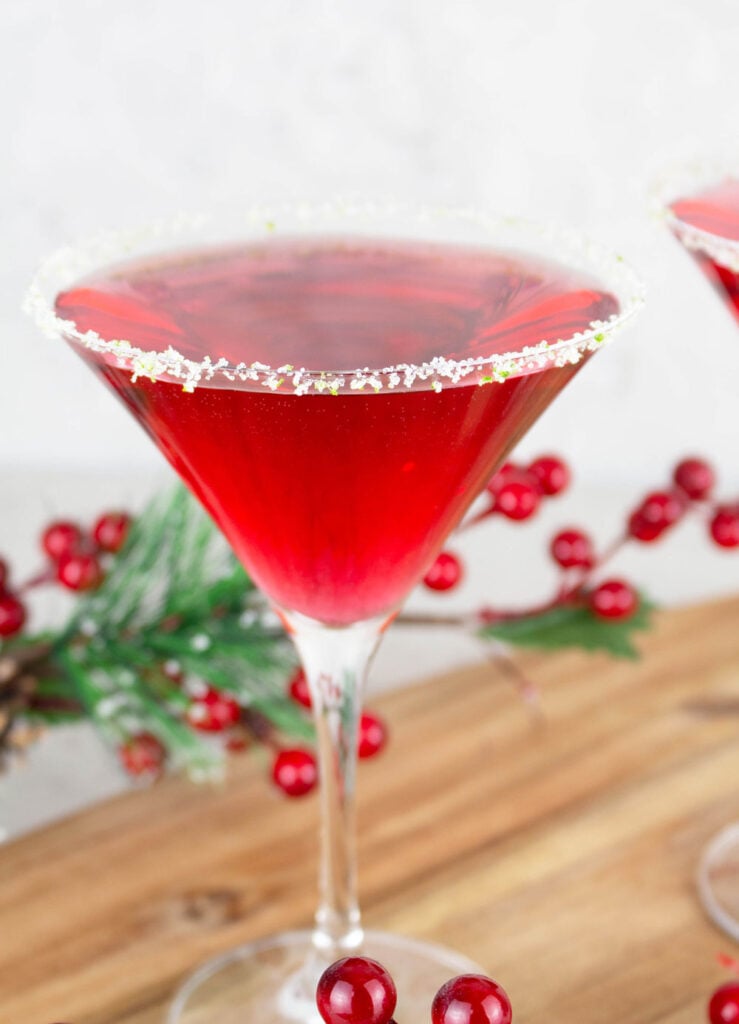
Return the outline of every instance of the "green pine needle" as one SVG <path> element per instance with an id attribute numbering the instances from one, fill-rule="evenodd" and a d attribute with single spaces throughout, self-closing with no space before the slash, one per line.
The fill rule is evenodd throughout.
<path id="1" fill-rule="evenodd" d="M 644 595 L 640 595 L 640 603 L 636 613 L 626 620 L 606 621 L 595 616 L 587 607 L 580 605 L 563 605 L 542 613 L 487 625 L 480 630 L 480 636 L 498 639 L 516 646 L 544 650 L 551 650 L 574 647 L 590 651 L 604 651 L 616 657 L 638 659 L 639 653 L 634 641 L 634 634 L 650 628 L 654 606 Z"/>

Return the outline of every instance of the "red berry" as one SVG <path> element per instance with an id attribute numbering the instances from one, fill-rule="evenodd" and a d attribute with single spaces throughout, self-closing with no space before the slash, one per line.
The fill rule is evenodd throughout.
<path id="1" fill-rule="evenodd" d="M 379 753 L 384 747 L 387 741 L 387 728 L 383 720 L 376 715 L 366 712 L 361 715 L 359 733 L 358 752 L 359 758 L 369 758 Z"/>
<path id="2" fill-rule="evenodd" d="M 104 551 L 114 553 L 119 551 L 125 542 L 131 525 L 131 517 L 123 512 L 109 512 L 102 515 L 95 523 L 92 531 L 94 540 L 99 548 Z"/>
<path id="3" fill-rule="evenodd" d="M 312 702 L 308 685 L 307 678 L 303 669 L 299 667 L 288 682 L 288 692 L 291 698 L 297 703 L 308 709 L 312 708 Z"/>
<path id="4" fill-rule="evenodd" d="M 644 543 L 650 543 L 658 539 L 664 533 L 664 527 L 658 523 L 648 521 L 641 515 L 640 511 L 636 511 L 629 518 L 627 529 L 629 536 Z"/>
<path id="5" fill-rule="evenodd" d="M 557 495 L 568 487 L 571 476 L 569 468 L 565 462 L 556 456 L 547 455 L 539 457 L 528 466 L 527 472 L 537 480 L 539 489 L 542 494 L 549 496 Z"/>
<path id="6" fill-rule="evenodd" d="M 285 794 L 291 797 L 298 797 L 307 794 L 315 787 L 317 780 L 317 766 L 315 757 L 311 752 L 300 748 L 280 750 L 275 758 L 272 769 L 272 776 L 275 783 Z"/>
<path id="7" fill-rule="evenodd" d="M 729 981 L 715 990 L 709 1002 L 708 1013 L 710 1024 L 734 1024 L 739 1021 L 739 981 Z"/>
<path id="8" fill-rule="evenodd" d="M 457 586 L 463 577 L 463 570 L 461 561 L 453 553 L 446 551 L 442 551 L 423 578 L 424 585 L 429 589 L 441 592 L 449 590 Z"/>
<path id="9" fill-rule="evenodd" d="M 673 474 L 673 479 L 677 487 L 688 497 L 694 500 L 701 500 L 707 498 L 713 489 L 715 482 L 715 475 L 711 465 L 699 458 L 688 458 L 681 461 L 675 468 Z"/>
<path id="10" fill-rule="evenodd" d="M 595 558 L 591 539 L 587 534 L 575 529 L 567 529 L 561 531 L 553 537 L 550 546 L 550 551 L 554 560 L 563 568 L 574 568 L 578 567 L 589 568 L 594 564 Z"/>
<path id="11" fill-rule="evenodd" d="M 522 474 L 518 476 L 509 478 L 499 489 L 495 495 L 494 509 L 510 519 L 518 521 L 527 519 L 535 513 L 540 503 L 541 496 L 535 481 L 527 475 Z"/>
<path id="12" fill-rule="evenodd" d="M 78 525 L 72 522 L 59 520 L 52 523 L 44 530 L 41 539 L 42 548 L 52 560 L 57 561 L 63 557 L 72 554 L 78 550 L 81 544 L 83 537 L 82 531 Z"/>
<path id="13" fill-rule="evenodd" d="M 128 739 L 119 749 L 119 756 L 125 770 L 132 776 L 158 776 L 162 771 L 167 755 L 166 749 L 158 737 L 149 732 L 142 732 Z"/>
<path id="14" fill-rule="evenodd" d="M 208 687 L 202 695 L 198 695 L 189 706 L 186 713 L 187 720 L 192 727 L 205 732 L 220 732 L 239 722 L 241 715 L 241 708 L 237 701 L 230 695 Z"/>
<path id="15" fill-rule="evenodd" d="M 722 547 L 733 548 L 739 546 L 739 506 L 721 506 L 716 511 L 710 523 L 710 532 L 715 543 Z"/>
<path id="16" fill-rule="evenodd" d="M 633 615 L 638 606 L 638 596 L 632 586 L 621 579 L 612 579 L 601 584 L 589 594 L 589 604 L 592 612 L 600 618 L 615 620 L 623 620 Z"/>
<path id="17" fill-rule="evenodd" d="M 396 1006 L 397 996 L 395 985 L 389 973 L 379 962 L 366 957 L 354 956 L 342 959 L 334 963 L 324 972 L 319 980 L 316 992 L 316 1001 L 319 1012 L 326 1024 L 389 1024 Z"/>
<path id="18" fill-rule="evenodd" d="M 0 558 L 0 593 L 4 593 L 7 587 L 9 576 L 9 569 L 6 561 Z"/>
<path id="19" fill-rule="evenodd" d="M 17 598 L 10 594 L 6 594 L 0 597 L 0 637 L 9 637 L 19 633 L 26 621 L 26 609 L 22 602 Z"/>
<path id="20" fill-rule="evenodd" d="M 679 520 L 683 513 L 684 509 L 683 501 L 676 495 L 668 492 L 651 492 L 643 501 L 637 512 L 646 523 L 650 523 L 665 529 L 669 527 Z"/>
<path id="21" fill-rule="evenodd" d="M 91 554 L 68 554 L 61 557 L 57 564 L 57 579 L 65 588 L 75 591 L 85 591 L 97 588 L 103 580 L 103 572 L 97 557 Z"/>
<path id="22" fill-rule="evenodd" d="M 489 493 L 495 496 L 501 487 L 509 480 L 520 473 L 522 469 L 512 462 L 505 462 L 489 480 L 486 487 Z"/>
<path id="23" fill-rule="evenodd" d="M 510 1024 L 512 1017 L 512 1010 L 509 998 L 503 988 L 491 979 L 481 975 L 470 974 L 456 977 L 445 983 L 434 997 L 431 1012 L 432 1024 Z"/>

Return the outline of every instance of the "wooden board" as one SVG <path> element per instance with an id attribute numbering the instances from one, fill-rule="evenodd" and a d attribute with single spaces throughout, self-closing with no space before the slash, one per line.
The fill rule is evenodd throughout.
<path id="1" fill-rule="evenodd" d="M 388 696 L 377 702 L 392 724 L 392 743 L 385 755 L 361 768 L 360 843 L 362 897 L 367 925 L 444 942 L 484 964 L 512 996 L 517 1024 L 588 1024 L 594 1022 L 695 1024 L 705 1019 L 704 1004 L 713 986 L 726 977 L 715 961 L 717 950 L 738 951 L 704 919 L 695 899 L 692 876 L 701 847 L 718 827 L 739 816 L 739 715 L 702 712 L 695 704 L 739 698 L 739 599 L 661 615 L 658 629 L 643 641 L 645 658 L 637 665 L 577 654 L 529 655 L 519 660 L 542 689 L 547 725 L 537 728 L 510 687 L 484 664 Z M 259 757 L 243 757 L 222 789 L 195 788 L 177 779 L 112 801 L 0 849 L 0 1021 L 4 1024 L 155 1024 L 179 981 L 206 957 L 270 931 L 309 924 L 313 910 L 316 800 L 286 802 L 266 783 Z"/>

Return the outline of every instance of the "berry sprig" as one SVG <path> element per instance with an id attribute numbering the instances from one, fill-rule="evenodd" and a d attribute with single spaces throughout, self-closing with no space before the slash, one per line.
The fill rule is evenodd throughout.
<path id="1" fill-rule="evenodd" d="M 205 516 L 183 490 L 170 499 L 155 501 L 136 521 L 122 511 L 104 513 L 89 528 L 62 518 L 47 525 L 40 536 L 43 567 L 28 579 L 15 581 L 5 561 L 0 562 L 0 761 L 30 732 L 22 723 L 52 723 L 87 716 L 98 726 L 130 776 L 150 782 L 168 767 L 185 768 L 194 779 L 221 774 L 227 752 L 288 737 L 310 742 L 313 733 L 308 722 L 283 691 L 295 659 L 282 630 L 269 621 L 252 585 Z M 58 630 L 32 634 L 28 598 L 41 586 L 58 586 L 74 593 L 75 602 L 66 623 Z"/>
<path id="2" fill-rule="evenodd" d="M 295 746 L 293 741 L 311 742 L 310 699 L 304 673 L 295 669 L 284 682 L 294 663 L 283 631 L 271 621 L 247 577 L 190 499 L 180 492 L 168 505 L 148 511 L 135 523 L 126 512 L 106 512 L 87 529 L 70 520 L 54 520 L 39 537 L 45 565 L 27 581 L 13 587 L 7 564 L 0 560 L 0 630 L 5 676 L 0 679 L 0 756 L 17 717 L 49 721 L 84 714 L 92 718 L 115 748 L 122 767 L 133 778 L 152 782 L 170 766 L 185 765 L 195 776 L 217 772 L 222 753 L 237 753 L 259 745 L 272 753 L 271 779 L 287 796 L 302 796 L 316 788 L 317 758 L 307 746 Z M 27 631 L 28 615 L 24 597 L 42 585 L 59 586 L 75 592 L 78 603 L 72 619 L 55 639 L 37 644 Z M 372 757 L 384 747 L 388 731 L 381 719 L 367 711 L 362 717 L 358 747 L 359 757 Z M 211 559 L 218 571 L 210 578 Z"/>
<path id="3" fill-rule="evenodd" d="M 676 463 L 667 488 L 651 491 L 627 514 L 625 525 L 611 543 L 598 550 L 590 534 L 574 525 L 559 530 L 549 541 L 548 553 L 561 572 L 558 588 L 549 600 L 522 610 L 511 611 L 486 607 L 470 614 L 454 616 L 404 615 L 399 620 L 415 624 L 434 623 L 471 627 L 485 636 L 519 645 L 546 648 L 573 646 L 608 650 L 611 654 L 634 657 L 637 653 L 632 640 L 633 633 L 648 626 L 651 606 L 632 583 L 618 576 L 605 577 L 605 567 L 627 543 L 651 544 L 661 539 L 689 513 L 703 517 L 710 539 L 722 548 L 739 548 L 739 502 L 716 501 L 713 497 L 716 480 L 713 468 L 703 459 L 691 456 Z M 483 508 L 461 525 L 465 530 L 499 514 L 517 523 L 533 518 L 545 500 L 565 492 L 573 476 L 566 462 L 556 455 L 543 455 L 525 466 L 507 461 L 487 484 Z M 459 555 L 444 549 L 422 580 L 428 590 L 439 593 L 455 590 L 465 577 L 465 567 Z"/>
<path id="4" fill-rule="evenodd" d="M 396 1024 L 394 1017 L 397 1001 L 397 990 L 390 973 L 378 962 L 365 956 L 354 956 L 339 960 L 326 969 L 319 980 L 316 992 L 316 1005 L 325 1024 Z M 429 1009 L 432 1024 L 512 1024 L 512 1011 L 510 1001 L 503 988 L 491 979 L 483 975 L 467 974 L 450 979 L 437 992 Z"/>
<path id="5" fill-rule="evenodd" d="M 562 494 L 569 485 L 571 477 L 569 467 L 560 457 L 553 455 L 541 455 L 525 466 L 508 461 L 491 478 L 486 486 L 485 503 L 482 509 L 462 524 L 462 529 L 466 529 L 497 514 L 514 521 L 524 521 L 535 515 L 543 500 Z"/>
<path id="6" fill-rule="evenodd" d="M 101 515 L 89 530 L 84 530 L 78 523 L 65 520 L 54 521 L 46 527 L 41 536 L 41 547 L 48 559 L 47 571 L 34 578 L 26 586 L 32 586 L 55 580 L 63 587 L 76 592 L 93 590 L 100 586 L 105 575 L 106 556 L 119 552 L 123 547 L 131 525 L 131 518 L 126 512 L 110 511 Z"/>

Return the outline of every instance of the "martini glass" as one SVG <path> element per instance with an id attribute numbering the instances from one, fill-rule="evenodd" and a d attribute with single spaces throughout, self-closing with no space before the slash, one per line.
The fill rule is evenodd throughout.
<path id="1" fill-rule="evenodd" d="M 213 517 L 277 612 L 296 645 L 308 679 L 316 729 L 321 791 L 320 899 L 313 929 L 275 935 L 233 951 L 206 965 L 187 981 L 170 1010 L 169 1024 L 313 1022 L 316 978 L 329 962 L 360 950 L 387 965 L 399 986 L 399 1013 L 410 1020 L 426 1016 L 434 991 L 449 975 L 480 969 L 447 948 L 362 929 L 356 889 L 354 818 L 357 730 L 364 679 L 380 637 L 478 493 L 515 443 L 592 355 L 642 304 L 642 287 L 622 260 L 567 231 L 459 210 L 339 202 L 251 209 L 240 215 L 178 220 L 146 231 L 106 237 L 56 255 L 42 269 L 27 300 L 40 325 L 63 337 L 126 405 Z"/>
<path id="2" fill-rule="evenodd" d="M 669 227 L 693 258 L 739 325 L 739 156 L 735 161 L 703 162 L 684 167 L 670 175 L 659 185 L 658 196 Z M 712 921 L 739 942 L 739 821 L 723 829 L 708 845 L 699 864 L 697 880 L 702 904 Z"/>

